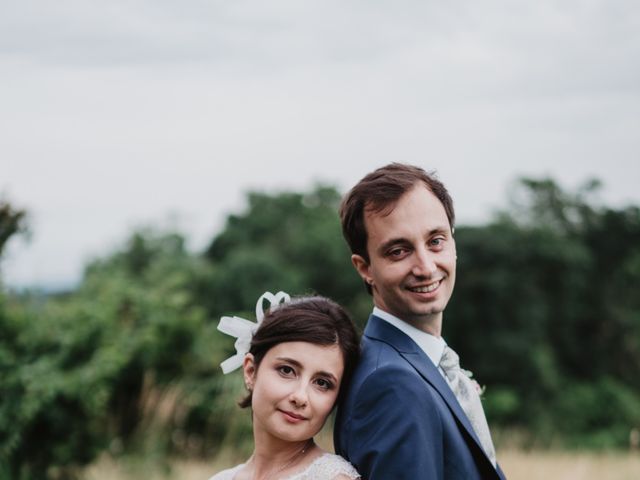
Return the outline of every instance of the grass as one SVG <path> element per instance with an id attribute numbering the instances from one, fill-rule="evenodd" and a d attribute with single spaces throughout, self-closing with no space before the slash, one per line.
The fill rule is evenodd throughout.
<path id="1" fill-rule="evenodd" d="M 508 479 L 517 480 L 635 480 L 640 479 L 640 452 L 630 453 L 584 453 L 568 452 L 507 450 L 498 452 L 498 459 Z M 140 461 L 130 461 L 117 463 L 111 459 L 103 458 L 86 471 L 84 478 L 88 480 L 131 480 L 142 478 L 149 480 L 206 480 L 214 473 L 228 466 L 230 462 L 223 460 L 206 462 L 202 461 L 176 461 L 164 469 L 158 469 L 148 462 Z"/>
<path id="2" fill-rule="evenodd" d="M 640 453 L 584 453 L 553 451 L 532 451 L 528 452 L 515 450 L 498 452 L 498 460 L 508 479 L 552 480 L 594 480 L 598 479 L 617 480 L 636 480 L 640 478 Z"/>

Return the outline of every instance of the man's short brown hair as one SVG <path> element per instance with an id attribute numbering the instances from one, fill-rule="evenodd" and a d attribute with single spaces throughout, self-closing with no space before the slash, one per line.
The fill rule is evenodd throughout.
<path id="1" fill-rule="evenodd" d="M 455 216 L 452 199 L 444 185 L 436 178 L 434 173 L 428 173 L 420 167 L 399 163 L 392 163 L 375 170 L 367 175 L 348 192 L 343 199 L 340 208 L 340 212 L 343 234 L 353 254 L 359 255 L 369 262 L 369 256 L 367 250 L 367 233 L 364 219 L 365 211 L 382 212 L 390 212 L 400 198 L 421 181 L 438 199 L 444 207 L 450 226 L 453 232 Z"/>

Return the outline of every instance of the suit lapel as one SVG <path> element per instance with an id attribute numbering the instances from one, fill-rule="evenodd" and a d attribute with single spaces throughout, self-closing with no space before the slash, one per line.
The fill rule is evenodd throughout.
<path id="1" fill-rule="evenodd" d="M 436 389 L 458 421 L 475 441 L 481 451 L 484 451 L 466 415 L 460 406 L 452 391 L 439 371 L 430 359 L 410 337 L 387 322 L 371 314 L 363 335 L 386 343 L 395 349 L 424 379 Z"/>

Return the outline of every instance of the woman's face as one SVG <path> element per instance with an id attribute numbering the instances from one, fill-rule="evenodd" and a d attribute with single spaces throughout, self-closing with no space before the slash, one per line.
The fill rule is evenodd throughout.
<path id="1" fill-rule="evenodd" d="M 252 390 L 252 403 L 254 430 L 256 434 L 263 433 L 287 441 L 301 441 L 311 438 L 319 432 L 336 401 L 344 369 L 344 361 L 338 345 L 322 346 L 306 342 L 284 342 L 273 347 L 265 354 L 257 370 L 252 355 L 247 355 L 243 364 L 245 381 Z"/>

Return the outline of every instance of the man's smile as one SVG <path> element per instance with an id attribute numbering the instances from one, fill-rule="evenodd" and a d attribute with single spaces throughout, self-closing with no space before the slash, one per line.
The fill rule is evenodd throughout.
<path id="1" fill-rule="evenodd" d="M 407 289 L 413 292 L 418 293 L 429 293 L 435 291 L 440 285 L 443 279 L 441 279 L 426 285 L 423 285 L 411 287 L 407 287 Z"/>

